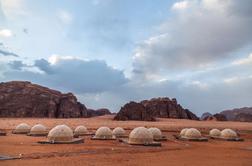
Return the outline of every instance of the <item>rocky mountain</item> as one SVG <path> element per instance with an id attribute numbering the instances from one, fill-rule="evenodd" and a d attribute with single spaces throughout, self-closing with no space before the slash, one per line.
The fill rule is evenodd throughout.
<path id="1" fill-rule="evenodd" d="M 214 116 L 211 114 L 212 113 L 206 112 L 205 113 L 204 112 L 200 118 L 200 120 L 205 120 L 209 117 Z"/>
<path id="2" fill-rule="evenodd" d="M 232 121 L 240 121 L 239 118 L 240 117 L 245 117 L 245 115 L 252 115 L 252 107 L 245 107 L 241 108 L 237 108 L 230 110 L 226 110 L 219 113 L 222 114 L 226 116 L 227 120 Z M 252 119 L 245 118 L 249 121 L 251 121 Z M 246 120 L 243 118 L 241 118 L 241 120 Z M 242 115 L 239 115 L 240 114 Z"/>
<path id="3" fill-rule="evenodd" d="M 201 120 L 212 121 L 227 121 L 227 117 L 226 119 L 225 115 L 217 113 L 217 114 L 206 116 Z"/>
<path id="4" fill-rule="evenodd" d="M 65 94 L 58 91 L 47 88 L 39 85 L 33 84 L 29 82 L 17 81 L 11 81 L 13 82 L 0 83 L 0 117 L 38 117 L 61 118 L 71 118 L 84 117 L 88 117 L 88 112 L 85 106 L 79 102 L 78 102 L 76 97 L 71 93 L 67 93 Z"/>
<path id="5" fill-rule="evenodd" d="M 217 121 L 227 121 L 227 119 L 225 115 L 218 113 L 214 114 L 213 117 L 215 117 Z"/>
<path id="6" fill-rule="evenodd" d="M 111 113 L 108 109 L 104 108 L 101 108 L 96 110 L 90 109 L 86 110 L 88 111 L 87 115 L 88 114 L 87 116 L 89 117 L 100 116 L 107 115 L 111 115 Z"/>
<path id="7" fill-rule="evenodd" d="M 247 122 L 252 122 L 252 114 L 244 113 L 240 113 L 236 115 L 234 121 Z"/>
<path id="8" fill-rule="evenodd" d="M 150 121 L 154 121 L 155 119 L 145 108 L 143 104 L 139 103 L 137 103 L 132 101 L 124 105 L 116 115 L 114 119 L 117 120 L 135 120 Z"/>
<path id="9" fill-rule="evenodd" d="M 176 99 L 170 99 L 166 97 L 167 98 L 154 98 L 150 100 L 144 100 L 139 103 L 134 102 L 130 102 L 124 105 L 117 114 L 114 119 L 117 120 L 138 120 L 151 121 L 155 120 L 155 117 L 164 118 L 188 119 L 197 120 L 198 120 L 198 117 L 187 109 L 184 109 L 181 105 L 177 103 Z"/>
<path id="10" fill-rule="evenodd" d="M 200 119 L 201 120 L 205 120 L 210 121 L 208 120 L 219 121 L 227 121 L 227 117 L 226 119 L 225 115 L 218 113 L 217 113 L 213 115 L 211 113 L 207 112 L 205 113 L 203 113 Z"/>

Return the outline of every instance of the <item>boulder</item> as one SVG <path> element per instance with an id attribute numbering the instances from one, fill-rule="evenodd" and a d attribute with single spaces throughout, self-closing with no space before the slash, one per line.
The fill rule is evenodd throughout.
<path id="1" fill-rule="evenodd" d="M 87 111 L 86 106 L 78 102 L 76 97 L 72 93 L 68 93 L 64 94 L 58 91 L 24 81 L 10 81 L 12 82 L 0 83 L 0 117 L 38 117 L 61 118 L 70 118 L 87 117 Z"/>
<path id="2" fill-rule="evenodd" d="M 133 102 L 128 103 L 123 106 L 119 112 L 115 117 L 115 120 L 154 120 L 156 117 L 161 118 L 170 118 L 183 119 L 187 119 L 198 120 L 198 117 L 187 109 L 185 109 L 179 104 L 178 104 L 176 99 L 170 99 L 166 97 L 164 98 L 154 98 L 150 100 L 144 100 L 139 103 Z"/>

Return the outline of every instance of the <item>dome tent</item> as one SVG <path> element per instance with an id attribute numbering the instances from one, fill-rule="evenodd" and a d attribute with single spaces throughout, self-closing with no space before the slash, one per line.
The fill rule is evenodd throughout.
<path id="1" fill-rule="evenodd" d="M 212 137 L 220 137 L 221 133 L 222 132 L 218 129 L 212 129 L 211 131 L 210 129 L 209 136 Z"/>
<path id="2" fill-rule="evenodd" d="M 188 129 L 189 128 L 185 128 L 181 130 L 180 135 L 181 136 L 185 136 L 185 134 Z"/>
<path id="3" fill-rule="evenodd" d="M 210 137 L 213 139 L 221 140 L 230 141 L 242 141 L 245 139 L 239 138 L 238 134 L 233 130 L 231 129 L 225 129 L 221 131 L 217 131 L 216 129 L 212 129 L 216 132 L 214 136 L 212 132 L 212 134 L 210 133 Z M 211 132 L 213 130 L 209 131 Z"/>
<path id="4" fill-rule="evenodd" d="M 39 143 L 43 143 L 60 144 L 66 144 L 79 143 L 83 143 L 84 138 L 74 138 L 73 136 L 73 132 L 71 128 L 66 125 L 57 125 L 57 126 L 51 129 L 48 134 L 47 137 L 48 140 L 46 141 L 39 141 Z"/>
<path id="5" fill-rule="evenodd" d="M 194 128 L 188 128 L 190 129 L 186 129 L 183 133 L 182 130 L 179 136 L 174 136 L 178 139 L 188 141 L 208 141 L 208 139 L 204 137 L 202 137 L 201 132 L 198 130 Z"/>
<path id="6" fill-rule="evenodd" d="M 201 132 L 198 130 L 194 128 L 189 128 L 191 129 L 186 130 L 185 135 L 185 137 L 190 138 L 200 138 L 201 136 Z"/>
<path id="7" fill-rule="evenodd" d="M 162 135 L 162 133 L 160 129 L 155 127 L 152 127 L 147 130 L 150 131 L 152 133 L 153 137 L 154 140 L 157 141 L 164 141 L 168 139 L 166 137 Z"/>
<path id="8" fill-rule="evenodd" d="M 153 140 L 153 136 L 152 134 L 147 128 L 143 127 L 139 127 L 135 128 L 130 132 L 128 141 L 125 142 L 132 145 L 136 145 L 153 146 L 161 146 L 161 143 L 157 142 L 154 142 Z"/>
<path id="9" fill-rule="evenodd" d="M 32 136 L 46 136 L 48 132 L 46 127 L 44 125 L 40 124 L 37 124 L 33 126 L 30 131 L 27 135 Z"/>
<path id="10" fill-rule="evenodd" d="M 77 126 L 74 131 L 74 136 L 76 137 L 83 136 L 88 134 L 88 131 L 86 127 L 82 125 L 78 126 Z"/>
<path id="11" fill-rule="evenodd" d="M 97 129 L 95 133 L 95 136 L 91 138 L 94 140 L 112 140 L 116 138 L 114 137 L 112 132 L 110 128 L 106 127 L 101 127 Z"/>
<path id="12" fill-rule="evenodd" d="M 126 134 L 125 130 L 124 129 L 120 127 L 115 127 L 117 128 L 114 128 L 112 132 L 115 137 L 118 138 L 127 137 Z"/>
<path id="13" fill-rule="evenodd" d="M 221 131 L 221 135 L 219 135 L 223 138 L 228 139 L 233 139 L 238 138 L 238 136 L 236 132 L 234 130 L 230 129 L 225 129 Z"/>
<path id="14" fill-rule="evenodd" d="M 17 125 L 15 129 L 14 129 L 12 133 L 15 134 L 25 134 L 29 133 L 31 128 L 28 124 L 24 123 L 20 123 L 22 124 Z"/>

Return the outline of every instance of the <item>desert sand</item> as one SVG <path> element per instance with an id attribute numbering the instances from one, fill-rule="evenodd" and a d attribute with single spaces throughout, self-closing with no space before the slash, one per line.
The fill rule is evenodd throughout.
<path id="1" fill-rule="evenodd" d="M 160 165 L 179 166 L 193 166 L 197 165 L 212 166 L 252 166 L 252 123 L 230 122 L 201 121 L 170 119 L 160 119 L 156 122 L 128 121 L 112 121 L 113 116 L 102 116 L 102 117 L 74 119 L 53 119 L 31 118 L 0 118 L 0 129 L 7 131 L 7 136 L 0 136 L 0 155 L 8 155 L 22 158 L 13 160 L 0 161 L 0 165 L 23 165 L 27 166 L 32 165 L 87 165 L 93 166 L 126 165 L 135 166 L 139 165 L 144 166 Z M 85 125 L 90 130 L 94 131 L 101 126 L 106 126 L 113 128 L 120 126 L 125 128 L 129 132 L 135 127 L 143 126 L 150 127 L 157 127 L 161 129 L 164 135 L 168 137 L 168 141 L 162 143 L 162 147 L 148 147 L 127 145 L 116 140 L 104 141 L 90 140 L 90 137 L 85 137 L 85 143 L 81 144 L 71 144 L 65 145 L 53 144 L 45 145 L 36 143 L 37 141 L 47 139 L 44 137 L 32 137 L 24 135 L 17 135 L 11 134 L 12 129 L 18 124 L 23 122 L 27 123 L 31 126 L 40 123 L 46 125 L 49 129 L 59 124 L 66 124 L 74 129 L 77 125 Z M 173 138 L 173 134 L 178 134 L 180 130 L 185 127 L 194 127 L 201 130 L 203 135 L 207 135 L 208 131 L 213 128 L 223 129 L 224 128 L 231 128 L 240 132 L 241 137 L 245 139 L 243 142 L 231 142 L 215 140 L 210 140 L 207 142 L 197 142 L 179 141 Z"/>

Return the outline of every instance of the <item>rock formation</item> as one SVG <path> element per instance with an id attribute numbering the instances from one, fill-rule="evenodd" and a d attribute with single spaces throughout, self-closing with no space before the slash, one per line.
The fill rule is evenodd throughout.
<path id="1" fill-rule="evenodd" d="M 126 104 L 125 104 L 117 114 L 114 119 L 117 120 L 136 120 L 149 121 L 153 121 L 156 119 L 152 116 L 151 112 L 147 112 L 147 111 L 143 104 L 134 102 L 130 102 Z"/>
<path id="2" fill-rule="evenodd" d="M 215 117 L 217 121 L 227 121 L 227 119 L 225 115 L 218 113 L 214 114 L 213 117 Z"/>
<path id="3" fill-rule="evenodd" d="M 252 114 L 244 113 L 240 113 L 236 115 L 234 121 L 247 122 L 252 122 Z"/>
<path id="4" fill-rule="evenodd" d="M 209 117 L 214 115 L 210 114 L 212 113 L 206 112 L 205 113 L 204 112 L 200 118 L 200 120 L 205 120 Z"/>
<path id="5" fill-rule="evenodd" d="M 217 113 L 213 115 L 211 113 L 207 112 L 205 113 L 203 113 L 200 119 L 200 120 L 215 121 L 227 121 L 227 117 L 226 119 L 225 115 Z"/>
<path id="6" fill-rule="evenodd" d="M 238 108 L 230 110 L 226 110 L 219 113 L 222 114 L 226 116 L 227 120 L 232 121 L 239 121 L 239 117 L 241 117 L 243 116 L 244 118 L 244 115 L 238 115 L 242 113 L 244 114 L 248 114 L 252 115 L 252 107 L 244 107 L 242 108 Z M 237 115 L 238 117 L 236 117 Z"/>
<path id="7" fill-rule="evenodd" d="M 13 82 L 0 83 L 0 117 L 38 117 L 61 118 L 68 118 L 87 117 L 87 110 L 85 106 L 77 101 L 77 99 L 72 93 L 62 94 L 61 92 L 57 91 L 28 82 L 18 81 L 11 81 Z"/>
<path id="8" fill-rule="evenodd" d="M 156 118 L 154 117 L 165 118 L 188 119 L 197 120 L 198 120 L 198 117 L 187 109 L 184 109 L 181 105 L 177 103 L 176 99 L 162 98 L 154 98 L 150 100 L 144 100 L 139 103 L 133 102 L 128 103 L 121 108 L 121 109 L 115 117 L 114 119 L 117 120 L 139 120 L 152 121 Z"/>
<path id="9" fill-rule="evenodd" d="M 107 115 L 111 115 L 111 113 L 108 109 L 104 108 L 101 108 L 96 110 L 90 109 L 87 110 L 88 114 L 87 112 L 88 115 L 86 116 L 90 117 L 99 116 Z"/>

